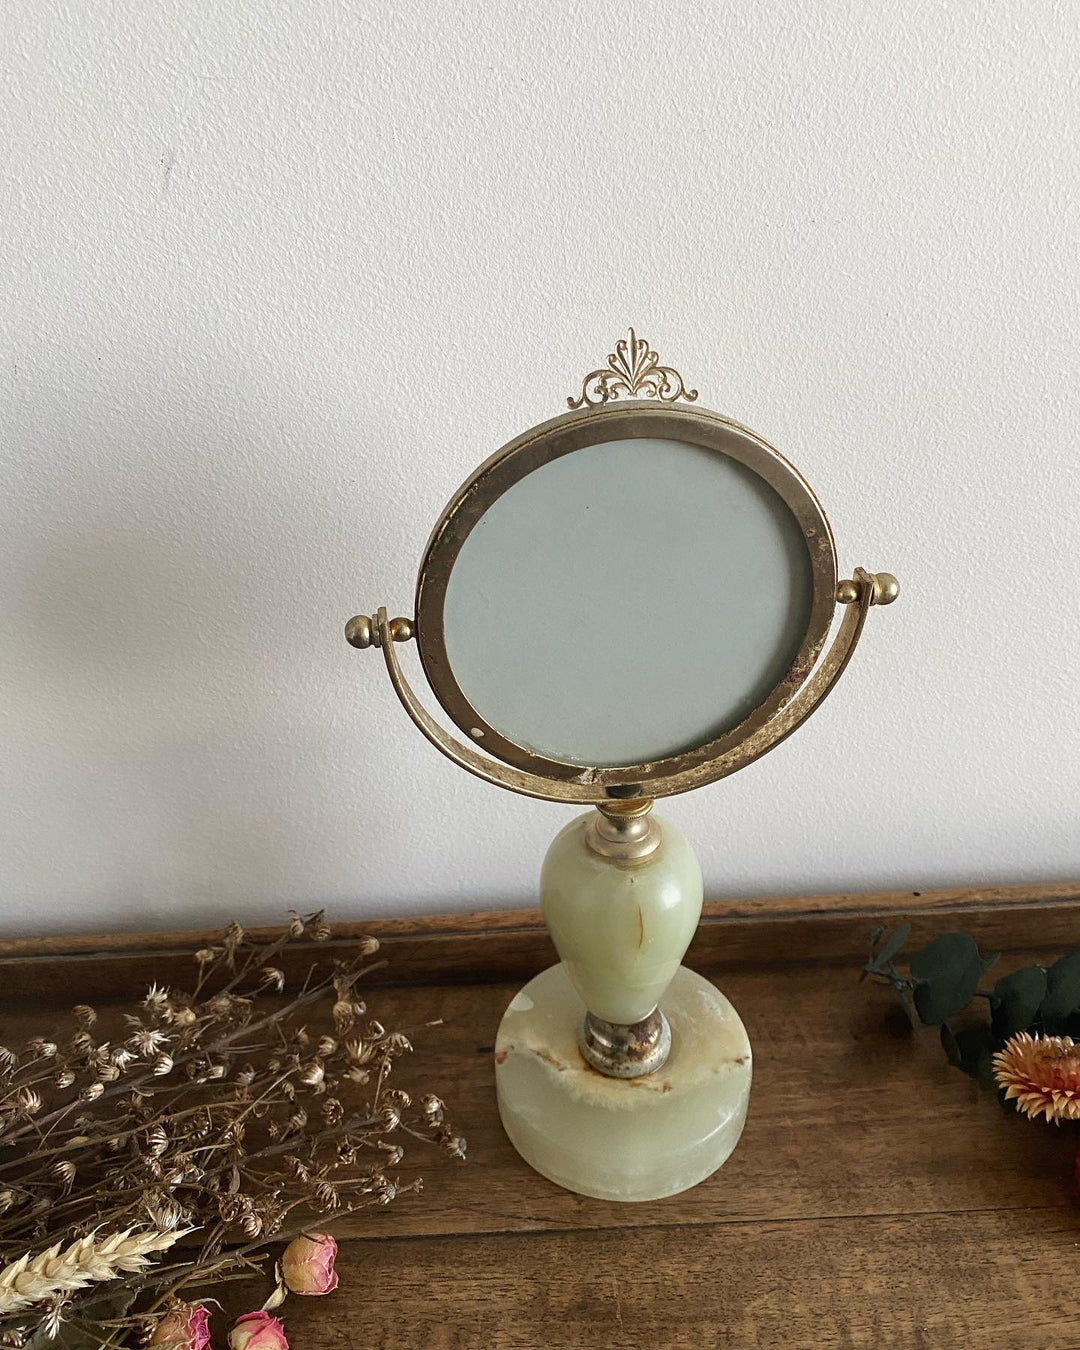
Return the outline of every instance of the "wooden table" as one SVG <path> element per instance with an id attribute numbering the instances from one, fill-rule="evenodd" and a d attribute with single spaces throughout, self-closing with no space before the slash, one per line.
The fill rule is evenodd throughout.
<path id="1" fill-rule="evenodd" d="M 984 950 L 1004 949 L 1000 971 L 1080 945 L 1080 888 L 1063 886 L 770 900 L 710 905 L 688 962 L 714 979 L 734 1001 L 749 1030 L 755 1057 L 751 1110 L 743 1140 L 721 1172 L 689 1193 L 639 1207 L 594 1201 L 559 1190 L 522 1164 L 502 1134 L 495 1109 L 491 1049 L 500 1014 L 522 980 L 554 959 L 536 914 L 504 913 L 336 926 L 339 943 L 373 930 L 383 939 L 390 981 L 367 996 L 372 1014 L 410 1032 L 418 1053 L 400 1083 L 441 1092 L 469 1143 L 469 1161 L 458 1167 L 416 1147 L 426 1192 L 364 1215 L 361 1228 L 339 1235 L 341 1287 L 331 1300 L 290 1300 L 287 1310 L 292 1349 L 560 1347 L 947 1347 L 1002 1350 L 1080 1346 L 1080 1214 L 1072 1186 L 1075 1134 L 1010 1115 L 945 1061 L 932 1029 L 913 1034 L 889 991 L 857 982 L 866 936 L 875 922 L 913 918 L 912 946 L 958 926 L 976 934 Z M 165 979 L 192 934 L 0 943 L 1 1034 L 40 1019 L 43 1004 L 136 994 L 150 978 Z"/>

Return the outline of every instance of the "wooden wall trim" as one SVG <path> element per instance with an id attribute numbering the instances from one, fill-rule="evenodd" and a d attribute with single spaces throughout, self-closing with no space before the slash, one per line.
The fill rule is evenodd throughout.
<path id="1" fill-rule="evenodd" d="M 1031 885 L 722 900 L 709 902 L 686 961 L 704 972 L 736 965 L 765 965 L 783 961 L 855 961 L 864 949 L 868 932 L 877 923 L 913 922 L 913 943 L 960 926 L 973 933 L 985 950 L 1044 951 L 1080 947 L 1080 882 Z M 538 910 L 530 909 L 334 922 L 334 939 L 319 947 L 299 943 L 286 952 L 285 969 L 307 967 L 316 953 L 347 949 L 361 934 L 380 937 L 388 966 L 372 982 L 387 984 L 478 982 L 528 977 L 556 958 Z M 0 996 L 5 1000 L 22 993 L 65 1001 L 125 994 L 155 980 L 185 984 L 190 971 L 190 952 L 214 939 L 215 929 L 0 940 Z M 267 939 L 279 929 L 250 929 L 255 938 Z"/>

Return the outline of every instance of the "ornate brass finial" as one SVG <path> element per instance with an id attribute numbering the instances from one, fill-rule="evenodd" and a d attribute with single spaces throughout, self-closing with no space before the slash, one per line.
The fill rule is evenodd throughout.
<path id="1" fill-rule="evenodd" d="M 588 405 L 599 405 L 625 397 L 647 397 L 669 402 L 682 398 L 692 403 L 699 396 L 696 389 L 686 389 L 682 377 L 674 368 L 660 365 L 657 353 L 630 328 L 627 338 L 619 341 L 614 352 L 608 355 L 608 366 L 594 370 L 585 377 L 580 396 L 567 398 L 568 408 L 575 409 Z"/>

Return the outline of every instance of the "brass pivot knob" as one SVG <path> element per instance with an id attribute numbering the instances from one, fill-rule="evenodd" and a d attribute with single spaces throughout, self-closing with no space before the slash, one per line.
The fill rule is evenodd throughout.
<path id="1" fill-rule="evenodd" d="M 358 615 L 351 618 L 345 626 L 346 641 L 355 648 L 362 649 L 381 646 L 378 627 L 373 619 L 366 615 Z M 411 620 L 400 617 L 389 621 L 389 630 L 391 638 L 394 642 L 406 642 L 414 636 L 414 626 Z"/>
<path id="2" fill-rule="evenodd" d="M 895 576 L 886 572 L 873 573 L 873 592 L 870 603 L 874 605 L 888 605 L 897 599 L 900 591 L 899 582 Z M 855 580 L 844 580 L 838 583 L 836 591 L 836 601 L 844 605 L 855 603 L 859 597 L 859 589 Z"/>

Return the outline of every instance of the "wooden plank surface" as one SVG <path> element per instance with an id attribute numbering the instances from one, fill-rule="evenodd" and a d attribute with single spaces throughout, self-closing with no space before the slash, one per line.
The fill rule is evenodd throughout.
<path id="1" fill-rule="evenodd" d="M 440 1092 L 469 1142 L 469 1162 L 456 1167 L 415 1144 L 402 1171 L 422 1170 L 426 1192 L 359 1216 L 341 1234 L 341 1289 L 329 1300 L 291 1300 L 286 1309 L 293 1350 L 372 1347 L 564 1347 L 623 1346 L 946 1347 L 966 1350 L 1080 1346 L 1080 1217 L 1071 1182 L 1076 1135 L 1011 1116 L 945 1062 L 933 1032 L 912 1033 L 889 991 L 857 983 L 862 942 L 875 914 L 903 917 L 909 910 L 876 901 L 867 912 L 826 905 L 826 921 L 848 923 L 848 955 L 805 959 L 766 929 L 791 917 L 757 922 L 727 913 L 712 925 L 747 924 L 742 961 L 707 941 L 695 963 L 731 996 L 748 1027 L 756 1059 L 750 1112 L 743 1140 L 721 1172 L 685 1195 L 637 1207 L 596 1201 L 562 1192 L 522 1164 L 502 1134 L 495 1107 L 491 1048 L 501 1012 L 520 983 L 489 969 L 480 983 L 467 983 L 451 960 L 448 982 L 384 986 L 367 996 L 372 1015 L 410 1032 L 417 1055 L 402 1064 L 401 1085 Z M 1057 895 L 1013 894 L 979 907 L 958 895 L 915 912 L 918 935 L 943 922 L 1010 938 L 1000 971 L 1080 941 L 1080 910 L 1063 887 Z M 77 974 L 95 953 L 90 948 L 57 956 L 42 950 L 4 965 L 0 1041 L 24 1035 L 58 1013 L 56 999 L 83 997 Z M 528 932 L 534 962 L 545 952 L 519 917 L 487 931 L 456 915 L 425 930 L 415 922 L 401 940 L 425 944 L 423 980 L 434 978 L 441 944 L 472 941 L 494 954 L 507 933 Z M 119 938 L 110 950 L 127 954 L 134 995 L 143 977 L 176 978 L 175 943 L 139 949 Z M 11 991 L 31 987 L 30 970 L 47 993 L 35 999 Z M 400 949 L 389 939 L 392 979 Z M 227 1304 L 244 1296 L 230 1285 Z"/>

